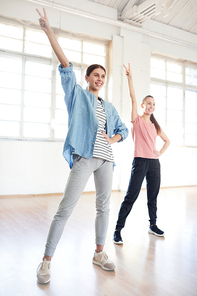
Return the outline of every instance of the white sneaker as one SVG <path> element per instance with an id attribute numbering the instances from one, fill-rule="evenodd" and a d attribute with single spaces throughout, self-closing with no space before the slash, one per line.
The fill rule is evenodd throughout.
<path id="1" fill-rule="evenodd" d="M 109 260 L 107 254 L 103 251 L 99 253 L 96 253 L 95 251 L 93 259 L 93 263 L 102 267 L 102 269 L 109 271 L 113 271 L 115 268 L 115 266 L 113 262 Z"/>
<path id="2" fill-rule="evenodd" d="M 49 282 L 50 280 L 50 262 L 52 261 L 47 261 L 45 258 L 44 261 L 40 263 L 37 269 L 37 277 L 38 283 L 45 284 Z"/>

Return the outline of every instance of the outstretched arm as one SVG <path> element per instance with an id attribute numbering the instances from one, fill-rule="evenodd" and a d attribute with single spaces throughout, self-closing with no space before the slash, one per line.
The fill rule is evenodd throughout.
<path id="1" fill-rule="evenodd" d="M 131 117 L 131 122 L 134 122 L 136 120 L 137 116 L 137 103 L 134 89 L 133 82 L 132 74 L 130 68 L 130 63 L 128 63 L 128 68 L 124 65 L 123 65 L 125 69 L 125 73 L 127 77 L 128 81 L 129 91 L 131 99 L 132 104 Z"/>
<path id="2" fill-rule="evenodd" d="M 69 62 L 59 44 L 57 41 L 55 36 L 50 26 L 47 16 L 45 8 L 43 8 L 44 15 L 43 16 L 37 8 L 36 10 L 40 16 L 39 21 L 40 25 L 42 29 L 46 34 L 56 55 L 63 68 L 71 66 L 69 64 Z"/>

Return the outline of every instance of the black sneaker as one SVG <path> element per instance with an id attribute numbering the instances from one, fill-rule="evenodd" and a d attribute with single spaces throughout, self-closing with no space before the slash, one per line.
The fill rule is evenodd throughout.
<path id="1" fill-rule="evenodd" d="M 155 225 L 152 226 L 150 225 L 148 232 L 156 235 L 157 236 L 164 236 L 165 235 L 164 231 L 161 230 Z"/>
<path id="2" fill-rule="evenodd" d="M 123 244 L 123 242 L 120 232 L 120 230 L 116 230 L 114 233 L 114 237 L 113 242 L 116 244 L 120 244 L 118 245 Z"/>

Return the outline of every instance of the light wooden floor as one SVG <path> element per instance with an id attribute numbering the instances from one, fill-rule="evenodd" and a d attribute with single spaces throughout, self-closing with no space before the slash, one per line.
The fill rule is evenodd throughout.
<path id="1" fill-rule="evenodd" d="M 127 221 L 126 226 L 122 233 L 124 246 L 113 245 L 112 238 L 118 211 L 125 193 L 112 193 L 110 220 L 105 250 L 116 266 L 115 272 L 107 272 L 92 264 L 92 258 L 94 250 L 94 231 L 95 203 L 94 194 L 83 194 L 68 222 L 52 262 L 52 271 L 51 282 L 46 285 L 39 285 L 36 280 L 36 269 L 41 260 L 45 242 L 51 220 L 61 199 L 61 196 L 7 197 L 0 197 L 0 296 L 39 296 L 43 295 L 58 296 L 126 296 L 132 295 L 147 296 L 197 296 L 197 187 L 161 189 L 158 201 L 158 226 L 167 233 L 164 239 L 148 234 L 148 219 L 145 190 L 142 191 Z"/>

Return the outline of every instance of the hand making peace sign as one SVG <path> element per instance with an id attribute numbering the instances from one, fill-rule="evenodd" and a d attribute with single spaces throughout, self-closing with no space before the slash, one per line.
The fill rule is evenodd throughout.
<path id="1" fill-rule="evenodd" d="M 42 29 L 46 34 L 50 31 L 51 27 L 50 28 L 49 20 L 48 20 L 45 8 L 43 8 L 44 16 L 42 15 L 38 9 L 36 9 L 36 10 L 40 17 L 40 19 L 38 19 L 41 27 Z"/>
<path id="2" fill-rule="evenodd" d="M 132 78 L 132 74 L 130 68 L 130 63 L 128 63 L 128 68 L 124 65 L 123 65 L 125 69 L 125 73 L 128 79 L 131 78 Z"/>

